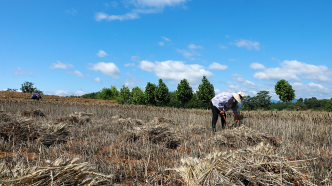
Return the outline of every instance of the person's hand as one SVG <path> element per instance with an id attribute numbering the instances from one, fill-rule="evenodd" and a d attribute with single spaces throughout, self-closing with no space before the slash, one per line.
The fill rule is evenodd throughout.
<path id="1" fill-rule="evenodd" d="M 238 123 L 239 120 L 235 120 L 235 124 Z"/>
<path id="2" fill-rule="evenodd" d="M 225 112 L 223 111 L 219 112 L 223 115 L 225 115 Z"/>

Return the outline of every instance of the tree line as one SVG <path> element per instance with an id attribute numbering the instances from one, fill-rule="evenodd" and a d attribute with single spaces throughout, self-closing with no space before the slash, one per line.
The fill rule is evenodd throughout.
<path id="1" fill-rule="evenodd" d="M 204 75 L 201 83 L 198 87 L 198 91 L 194 92 L 187 79 L 181 80 L 175 91 L 170 91 L 162 79 L 159 79 L 158 85 L 148 82 L 144 91 L 137 86 L 130 91 L 128 87 L 124 85 L 118 90 L 114 85 L 109 88 L 104 88 L 100 91 L 82 95 L 83 96 L 67 96 L 69 97 L 95 99 L 106 100 L 115 100 L 122 104 L 144 105 L 157 106 L 163 106 L 181 108 L 189 108 L 206 109 L 210 107 L 209 104 L 211 100 L 215 95 L 214 87 Z M 269 91 L 261 91 L 256 94 L 256 96 L 251 96 L 247 95 L 243 101 L 243 104 L 238 106 L 240 110 L 274 110 L 278 111 L 285 110 L 317 110 L 332 111 L 332 99 L 327 99 L 319 100 L 315 97 L 309 98 L 300 98 L 295 102 L 293 102 L 295 95 L 295 91 L 292 87 L 286 80 L 282 79 L 277 82 L 275 86 L 275 92 L 279 97 L 280 101 L 276 103 L 271 101 L 271 96 L 269 95 Z M 24 93 L 36 93 L 43 94 L 43 91 L 40 90 L 33 86 L 35 84 L 26 81 L 21 86 L 20 90 Z M 12 89 L 8 88 L 7 91 L 17 91 L 17 89 Z"/>
<path id="2" fill-rule="evenodd" d="M 215 95 L 214 87 L 204 75 L 201 83 L 198 87 L 198 91 L 194 92 L 187 79 L 181 80 L 177 87 L 177 90 L 173 91 L 169 91 L 167 85 L 160 78 L 157 85 L 148 81 L 144 91 L 136 85 L 130 92 L 130 89 L 124 85 L 118 90 L 114 85 L 109 88 L 104 88 L 100 91 L 82 95 L 82 98 L 96 99 L 107 100 L 115 100 L 122 104 L 146 105 L 155 106 L 163 106 L 181 108 L 195 108 L 204 109 L 209 108 L 210 101 Z"/>

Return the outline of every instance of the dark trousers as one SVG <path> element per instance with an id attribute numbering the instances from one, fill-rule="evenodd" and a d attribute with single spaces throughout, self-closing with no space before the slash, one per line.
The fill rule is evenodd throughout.
<path id="1" fill-rule="evenodd" d="M 212 130 L 215 131 L 216 131 L 216 123 L 218 119 L 218 115 L 219 115 L 221 119 L 222 128 L 223 130 L 226 126 L 226 122 L 224 118 L 220 113 L 220 112 L 217 107 L 213 106 L 212 101 L 210 104 L 213 116 L 212 117 Z M 224 115 L 225 117 L 226 119 L 226 114 Z"/>

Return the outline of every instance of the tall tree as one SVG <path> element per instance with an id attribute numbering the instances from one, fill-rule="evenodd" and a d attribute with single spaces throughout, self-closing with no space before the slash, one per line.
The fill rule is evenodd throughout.
<path id="1" fill-rule="evenodd" d="M 182 79 L 178 85 L 176 93 L 178 99 L 183 105 L 184 108 L 185 106 L 191 99 L 193 95 L 193 91 L 191 86 L 190 86 L 188 81 L 185 79 L 183 79 L 183 81 Z"/>
<path id="2" fill-rule="evenodd" d="M 124 100 L 124 101 L 126 104 L 129 100 L 130 96 L 130 92 L 129 88 L 124 85 L 123 85 L 121 89 L 120 90 L 120 95 Z"/>
<path id="3" fill-rule="evenodd" d="M 137 86 L 133 88 L 132 91 L 132 103 L 135 104 L 144 104 L 144 94 L 142 90 Z"/>
<path id="4" fill-rule="evenodd" d="M 204 103 L 205 103 L 208 109 L 209 105 L 209 104 L 211 100 L 215 95 L 214 87 L 209 81 L 206 77 L 207 76 L 203 76 L 202 82 L 199 86 L 198 88 L 199 90 L 197 93 L 198 98 Z"/>
<path id="5" fill-rule="evenodd" d="M 155 100 L 157 104 L 162 104 L 160 105 L 165 106 L 163 105 L 169 103 L 170 99 L 169 90 L 165 83 L 164 83 L 162 79 L 159 79 L 159 83 L 155 90 Z"/>
<path id="6" fill-rule="evenodd" d="M 148 82 L 146 88 L 145 86 L 145 91 L 144 93 L 145 97 L 145 101 L 146 105 L 155 105 L 156 103 L 155 99 L 155 95 L 156 85 L 152 83 Z"/>
<path id="7" fill-rule="evenodd" d="M 104 88 L 97 94 L 96 98 L 97 96 L 97 99 L 104 100 L 112 100 L 114 97 L 114 95 L 111 89 L 109 88 Z"/>
<path id="8" fill-rule="evenodd" d="M 271 103 L 271 97 L 273 97 L 269 95 L 269 91 L 261 91 L 259 92 L 258 92 L 256 97 L 257 99 L 258 108 L 266 110 L 268 110 L 269 107 Z"/>
<path id="9" fill-rule="evenodd" d="M 325 111 L 330 112 L 332 112 L 332 98 L 326 103 L 325 107 Z"/>
<path id="10" fill-rule="evenodd" d="M 287 104 L 287 111 L 288 109 L 288 102 L 292 101 L 295 97 L 295 90 L 293 90 L 291 85 L 286 80 L 282 79 L 277 82 L 275 86 L 275 91 L 277 95 L 278 95 L 280 100 L 281 100 Z"/>
<path id="11" fill-rule="evenodd" d="M 34 87 L 33 88 L 34 83 L 26 81 L 22 84 L 21 83 L 21 88 L 19 89 L 23 92 L 21 93 L 36 93 L 43 94 L 43 92 Z"/>

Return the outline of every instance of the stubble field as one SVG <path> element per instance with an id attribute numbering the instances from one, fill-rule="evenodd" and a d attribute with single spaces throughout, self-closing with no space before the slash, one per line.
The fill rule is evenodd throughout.
<path id="1" fill-rule="evenodd" d="M 217 133 L 211 134 L 211 111 L 124 105 L 118 105 L 53 101 L 39 101 L 0 99 L 0 184 L 5 185 L 162 185 L 331 185 L 331 170 L 332 114 L 325 112 L 278 112 L 274 111 L 248 112 L 242 112 L 239 123 L 230 129 L 220 131 L 220 119 L 217 124 Z M 227 119 L 229 123 L 233 123 L 232 113 L 227 113 Z"/>

